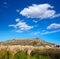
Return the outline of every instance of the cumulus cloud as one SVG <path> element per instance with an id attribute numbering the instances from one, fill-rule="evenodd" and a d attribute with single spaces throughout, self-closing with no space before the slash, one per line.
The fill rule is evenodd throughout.
<path id="1" fill-rule="evenodd" d="M 60 14 L 56 14 L 56 12 L 57 11 L 53 10 L 54 6 L 52 6 L 49 4 L 42 4 L 36 5 L 38 4 L 32 4 L 34 5 L 27 7 L 29 8 L 24 8 L 20 13 L 20 14 L 29 18 L 41 18 L 39 19 L 52 18 L 59 17 L 60 15 Z"/>
<path id="2" fill-rule="evenodd" d="M 10 24 L 9 26 L 14 28 L 17 29 L 19 30 L 16 30 L 16 32 L 29 30 L 33 28 L 33 26 L 29 26 L 26 22 L 23 22 L 18 19 L 16 19 L 16 22 L 18 23 L 14 24 Z"/>
<path id="3" fill-rule="evenodd" d="M 47 28 L 48 29 L 55 29 L 60 28 L 60 24 L 54 23 L 50 24 Z"/>

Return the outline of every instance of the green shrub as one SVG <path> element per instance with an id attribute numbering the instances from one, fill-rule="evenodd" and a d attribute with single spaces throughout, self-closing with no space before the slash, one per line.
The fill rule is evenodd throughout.
<path id="1" fill-rule="evenodd" d="M 7 51 L 2 49 L 1 51 L 0 49 L 0 59 L 8 59 L 8 56 Z"/>
<path id="2" fill-rule="evenodd" d="M 9 59 L 15 59 L 14 53 L 11 51 L 7 51 L 7 52 Z"/>
<path id="3" fill-rule="evenodd" d="M 27 50 L 27 49 L 24 51 L 22 51 L 18 50 L 15 55 L 12 51 L 8 50 L 7 52 L 7 49 L 1 49 L 0 52 L 0 59 L 60 59 L 60 50 L 48 49 L 41 49 L 43 50 L 39 49 L 34 49 L 29 56 L 28 54 L 27 56 L 27 52 L 26 54 Z"/>
<path id="4" fill-rule="evenodd" d="M 23 52 L 18 52 L 15 54 L 15 58 L 18 59 L 26 59 L 27 57 L 27 55 Z"/>

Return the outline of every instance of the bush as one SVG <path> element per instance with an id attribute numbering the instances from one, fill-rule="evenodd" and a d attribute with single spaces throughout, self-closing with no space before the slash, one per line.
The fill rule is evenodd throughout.
<path id="1" fill-rule="evenodd" d="M 15 58 L 18 59 L 27 59 L 27 55 L 23 52 L 19 51 L 21 52 L 17 52 L 15 55 Z"/>
<path id="2" fill-rule="evenodd" d="M 8 59 L 8 55 L 6 50 L 2 49 L 1 51 L 0 49 L 0 59 Z"/>
<path id="3" fill-rule="evenodd" d="M 60 59 L 60 50 L 48 49 L 41 49 L 43 50 L 39 49 L 34 49 L 31 53 L 31 55 L 27 55 L 26 50 L 27 52 L 27 48 L 25 51 L 22 51 L 18 50 L 15 55 L 12 51 L 8 50 L 8 51 L 5 49 L 1 49 L 0 52 L 0 59 Z"/>

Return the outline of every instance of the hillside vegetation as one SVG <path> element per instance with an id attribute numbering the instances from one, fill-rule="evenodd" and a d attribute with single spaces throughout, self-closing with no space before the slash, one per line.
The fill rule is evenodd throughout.
<path id="1" fill-rule="evenodd" d="M 32 38 L 30 39 L 14 39 L 3 42 L 0 43 L 2 45 L 23 45 L 24 47 L 24 45 L 37 46 L 44 46 L 48 45 L 51 46 L 55 44 L 49 43 L 38 38 Z"/>
<path id="2" fill-rule="evenodd" d="M 56 47 L 55 44 L 44 41 L 38 38 L 33 38 L 31 39 L 14 39 L 3 42 L 0 42 L 0 59 L 60 59 L 60 47 Z"/>
<path id="3" fill-rule="evenodd" d="M 55 49 L 55 48 L 48 48 L 48 49 L 47 48 L 43 48 L 42 49 L 40 48 L 40 49 L 36 49 L 36 48 L 33 49 L 30 47 L 28 48 L 28 47 L 25 47 L 24 45 L 23 49 L 21 49 L 21 47 L 19 48 L 19 47 L 17 48 L 17 46 L 15 46 L 15 48 L 13 46 L 10 46 L 10 47 L 9 46 L 5 46 L 5 49 L 4 46 L 3 47 L 1 46 L 2 48 L 0 49 L 0 59 L 60 59 L 60 48 L 57 48 Z M 28 54 L 29 52 L 32 49 L 31 53 L 30 54 Z M 29 48 L 30 48 L 30 49 Z"/>

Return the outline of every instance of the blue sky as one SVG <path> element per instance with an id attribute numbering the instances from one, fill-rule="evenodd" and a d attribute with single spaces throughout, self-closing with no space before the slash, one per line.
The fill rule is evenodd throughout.
<path id="1" fill-rule="evenodd" d="M 0 41 L 3 41 L 15 38 L 39 38 L 48 42 L 57 43 L 55 44 L 60 44 L 60 35 L 59 37 L 60 33 L 60 7 L 59 9 L 60 5 L 60 1 L 58 0 L 1 0 L 0 3 Z"/>

